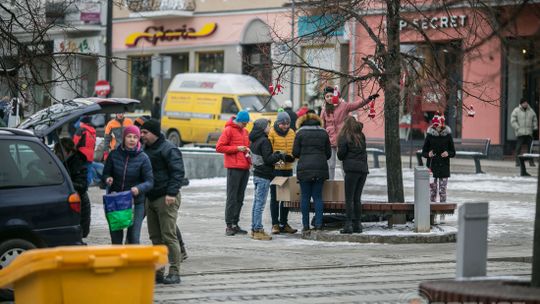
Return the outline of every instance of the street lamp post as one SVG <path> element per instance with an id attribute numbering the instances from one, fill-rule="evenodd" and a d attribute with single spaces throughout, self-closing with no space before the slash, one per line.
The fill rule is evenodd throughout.
<path id="1" fill-rule="evenodd" d="M 107 7 L 106 30 L 106 80 L 112 83 L 112 22 L 113 0 L 107 0 Z"/>

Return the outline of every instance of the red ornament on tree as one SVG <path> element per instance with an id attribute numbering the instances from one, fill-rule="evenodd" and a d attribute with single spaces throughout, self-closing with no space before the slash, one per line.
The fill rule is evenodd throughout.
<path id="1" fill-rule="evenodd" d="M 336 105 L 339 103 L 339 89 L 337 85 L 334 88 L 334 90 L 332 98 L 332 102 L 335 106 Z"/>
<path id="2" fill-rule="evenodd" d="M 274 87 L 272 83 L 269 85 L 269 92 L 273 97 L 275 94 Z"/>
<path id="3" fill-rule="evenodd" d="M 276 87 L 277 93 L 275 94 L 279 93 L 283 93 L 283 91 L 281 91 L 285 88 L 279 83 L 279 80 L 276 84 Z"/>
<path id="4" fill-rule="evenodd" d="M 368 117 L 372 119 L 376 116 L 375 108 L 375 104 L 374 101 L 371 101 L 369 104 L 369 110 Z"/>

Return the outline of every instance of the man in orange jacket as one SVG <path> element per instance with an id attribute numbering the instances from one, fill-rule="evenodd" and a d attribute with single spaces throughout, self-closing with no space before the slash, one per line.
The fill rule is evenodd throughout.
<path id="1" fill-rule="evenodd" d="M 103 151 L 103 159 L 105 160 L 110 152 L 115 149 L 122 144 L 122 136 L 124 128 L 133 125 L 133 121 L 129 118 L 124 117 L 124 113 L 117 113 L 115 119 L 108 122 L 105 129 Z"/>
<path id="2" fill-rule="evenodd" d="M 238 226 L 239 218 L 244 199 L 245 190 L 249 179 L 251 162 L 250 156 L 248 131 L 245 128 L 250 120 L 249 114 L 246 110 L 242 110 L 228 121 L 216 145 L 216 151 L 220 153 L 224 153 L 224 165 L 227 170 L 227 195 L 225 212 L 226 232 L 226 236 L 232 236 L 236 234 L 247 234 L 247 231 L 242 229 Z"/>

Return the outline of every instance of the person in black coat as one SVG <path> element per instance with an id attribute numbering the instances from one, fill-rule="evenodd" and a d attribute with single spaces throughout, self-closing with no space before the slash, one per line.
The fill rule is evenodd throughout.
<path id="1" fill-rule="evenodd" d="M 145 152 L 151 160 L 154 179 L 154 187 L 148 192 L 145 206 L 149 236 L 154 245 L 166 245 L 169 251 L 169 272 L 166 278 L 162 270 L 158 270 L 156 274 L 156 283 L 176 284 L 181 282 L 180 275 L 180 262 L 187 257 L 180 231 L 177 225 L 178 212 L 181 202 L 181 195 L 180 190 L 185 174 L 183 158 L 181 151 L 161 134 L 159 122 L 155 118 L 145 122 L 141 127 L 141 137 L 145 147 Z"/>
<path id="2" fill-rule="evenodd" d="M 450 158 L 455 157 L 455 149 L 453 140 L 451 135 L 451 131 L 449 127 L 444 125 L 444 116 L 435 115 L 432 120 L 432 125 L 428 128 L 426 138 L 422 150 L 422 156 L 428 159 L 427 160 L 426 164 L 433 174 L 434 180 L 430 185 L 430 200 L 435 203 L 438 191 L 440 202 L 446 202 L 447 196 L 446 197 L 447 182 L 450 175 Z"/>
<path id="3" fill-rule="evenodd" d="M 344 228 L 339 232 L 349 234 L 354 232 L 356 233 L 362 233 L 361 214 L 362 209 L 361 202 L 361 197 L 368 173 L 367 155 L 365 137 L 362 132 L 363 128 L 363 123 L 357 122 L 353 116 L 347 116 L 338 137 L 337 158 L 343 162 L 343 169 L 345 173 L 344 181 L 345 185 L 346 209 L 346 213 L 347 219 Z"/>
<path id="4" fill-rule="evenodd" d="M 81 203 L 80 223 L 83 238 L 86 238 L 89 234 L 91 218 L 91 203 L 87 192 L 88 188 L 87 171 L 87 159 L 85 155 L 76 149 L 73 139 L 65 137 L 60 139 L 60 143 L 56 143 L 54 147 L 55 153 L 58 157 L 62 161 L 68 172 L 73 185 L 80 197 Z"/>
<path id="5" fill-rule="evenodd" d="M 314 113 L 309 112 L 297 119 L 297 127 L 298 129 L 293 146 L 293 156 L 299 159 L 297 167 L 297 178 L 300 184 L 301 192 L 301 204 L 303 229 L 304 233 L 310 230 L 309 221 L 310 201 L 312 197 L 315 205 L 315 230 L 321 230 L 323 225 L 322 217 L 323 213 L 322 188 L 325 180 L 329 179 L 328 165 L 327 161 L 331 156 L 331 148 L 328 134 L 322 126 L 323 124 L 319 116 Z"/>
<path id="6" fill-rule="evenodd" d="M 148 156 L 143 152 L 139 141 L 140 137 L 140 130 L 134 125 L 124 128 L 123 133 L 123 137 L 121 146 L 111 152 L 106 161 L 103 172 L 103 179 L 109 187 L 110 192 L 117 192 L 130 191 L 134 197 L 133 216 L 133 225 L 127 228 L 126 243 L 131 244 L 140 244 L 140 233 L 145 213 L 144 205 L 145 199 L 145 194 L 154 186 L 151 162 Z M 122 229 L 117 231 L 110 231 L 112 244 L 123 244 L 124 240 L 124 233 Z"/>
<path id="7" fill-rule="evenodd" d="M 253 128 L 249 135 L 251 156 L 251 161 L 254 168 L 253 173 L 253 182 L 255 186 L 254 195 L 254 200 L 252 210 L 252 231 L 251 235 L 254 240 L 271 240 L 272 238 L 263 230 L 262 217 L 270 186 L 270 182 L 274 177 L 274 164 L 280 161 L 285 161 L 285 155 L 279 152 L 273 152 L 272 146 L 268 136 L 270 129 L 270 121 L 264 118 L 255 120 Z"/>

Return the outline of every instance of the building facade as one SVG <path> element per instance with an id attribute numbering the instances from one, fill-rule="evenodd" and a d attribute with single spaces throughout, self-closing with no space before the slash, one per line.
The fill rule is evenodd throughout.
<path id="1" fill-rule="evenodd" d="M 445 115 L 447 125 L 451 126 L 454 138 L 491 138 L 490 156 L 496 158 L 513 152 L 516 138 L 510 123 L 510 115 L 522 97 L 527 98 L 537 115 L 540 95 L 540 53 L 538 48 L 540 41 L 540 5 L 533 3 L 524 7 L 502 3 L 493 4 L 489 9 L 472 8 L 465 4 L 437 10 L 426 9 L 413 12 L 403 11 L 400 26 L 401 51 L 404 56 L 401 81 L 402 101 L 400 107 L 400 122 L 401 134 L 404 139 L 422 139 L 431 118 L 438 112 Z M 350 56 L 358 63 L 367 56 L 374 54 L 375 44 L 362 25 L 356 23 L 355 53 Z M 373 119 L 367 118 L 367 111 L 360 114 L 367 137 L 384 137 L 384 116 L 379 114 Z M 372 28 L 385 27 L 385 18 L 381 11 L 375 11 L 365 18 Z M 365 97 L 377 91 L 378 86 L 362 88 L 359 93 Z M 505 25 L 502 30 L 494 29 L 494 24 Z M 382 113 L 382 102 L 376 106 L 378 113 Z M 408 62 L 406 58 L 416 58 Z"/>
<path id="2" fill-rule="evenodd" d="M 162 1 L 153 1 L 153 6 L 143 6 L 141 1 L 127 1 L 126 6 L 115 11 L 113 26 L 113 52 L 115 60 L 112 78 L 113 96 L 129 97 L 142 100 L 141 109 L 146 110 L 150 109 L 153 98 L 164 95 L 174 75 L 187 72 L 203 72 L 247 74 L 253 76 L 266 86 L 273 82 L 272 56 L 273 52 L 273 40 L 280 31 L 276 24 L 287 24 L 286 14 L 288 10 L 282 6 L 284 1 L 263 1 L 259 0 L 245 1 L 200 0 L 196 1 Z M 161 74 L 161 63 L 165 68 Z"/>

